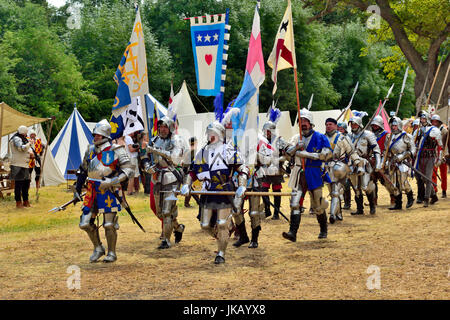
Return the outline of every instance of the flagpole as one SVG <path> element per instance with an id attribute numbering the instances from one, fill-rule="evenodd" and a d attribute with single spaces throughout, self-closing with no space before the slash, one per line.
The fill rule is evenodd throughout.
<path id="1" fill-rule="evenodd" d="M 301 121 L 300 113 L 300 109 L 299 92 L 298 85 L 297 68 L 294 68 L 294 77 L 296 89 L 297 105 L 298 117 L 299 135 L 299 139 L 301 142 L 302 138 Z M 305 167 L 305 159 L 303 158 L 301 158 L 302 168 L 303 171 Z"/>

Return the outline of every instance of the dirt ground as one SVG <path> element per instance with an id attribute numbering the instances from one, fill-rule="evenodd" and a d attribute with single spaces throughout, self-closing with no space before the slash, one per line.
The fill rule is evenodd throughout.
<path id="1" fill-rule="evenodd" d="M 31 190 L 32 209 L 16 210 L 13 199 L 0 201 L 0 299 L 177 299 L 201 300 L 244 299 L 294 300 L 311 299 L 450 299 L 450 254 L 449 247 L 450 215 L 450 198 L 442 199 L 426 208 L 416 204 L 410 209 L 395 212 L 388 210 L 388 196 L 384 188 L 380 187 L 377 212 L 371 216 L 367 206 L 365 216 L 351 216 L 348 210 L 344 211 L 344 221 L 329 225 L 328 239 L 318 240 L 319 227 L 314 215 L 303 214 L 297 240 L 294 244 L 282 238 L 281 233 L 290 227 L 284 219 L 276 221 L 269 219 L 263 220 L 258 249 L 250 249 L 245 245 L 237 249 L 229 243 L 225 265 L 214 265 L 216 241 L 202 231 L 196 218 L 198 207 L 184 208 L 179 200 L 179 221 L 187 226 L 182 242 L 168 250 L 158 250 L 161 223 L 149 210 L 149 199 L 142 194 L 129 197 L 130 206 L 147 232 L 142 232 L 124 212 L 120 214 L 117 249 L 118 260 L 114 264 L 88 263 L 92 247 L 85 232 L 78 228 L 80 204 L 58 213 L 47 213 L 48 210 L 71 199 L 73 195 L 63 186 L 41 188 L 38 204 L 34 200 L 34 189 Z M 289 197 L 282 197 L 282 212 L 289 217 Z M 100 229 L 101 239 L 105 245 L 104 229 Z M 247 230 L 250 235 L 249 218 L 246 214 Z M 352 200 L 352 211 L 356 206 Z M 308 197 L 305 203 L 309 209 Z"/>

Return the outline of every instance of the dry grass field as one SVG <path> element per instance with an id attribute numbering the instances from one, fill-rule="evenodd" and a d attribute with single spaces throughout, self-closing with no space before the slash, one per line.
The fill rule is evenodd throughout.
<path id="1" fill-rule="evenodd" d="M 300 226 L 297 242 L 293 243 L 282 238 L 281 233 L 288 230 L 288 223 L 283 219 L 276 221 L 266 219 L 263 224 L 258 249 L 250 249 L 246 246 L 235 248 L 229 244 L 224 265 L 214 265 L 216 241 L 201 231 L 197 218 L 197 206 L 184 208 L 179 200 L 179 221 L 187 226 L 182 242 L 168 250 L 158 250 L 161 223 L 149 210 L 149 198 L 141 194 L 128 198 L 131 208 L 147 232 L 143 233 L 124 211 L 120 214 L 117 249 L 118 259 L 114 264 L 88 263 L 92 248 L 85 232 L 78 228 L 80 204 L 58 213 L 47 213 L 48 210 L 71 199 L 72 195 L 64 185 L 58 187 L 41 188 L 38 204 L 34 200 L 34 189 L 30 191 L 32 208 L 17 211 L 12 198 L 0 201 L 0 299 L 12 300 L 21 299 L 185 299 L 195 300 L 212 299 L 286 299 L 290 300 L 313 299 L 450 299 L 450 253 L 449 249 L 450 231 L 450 199 L 442 199 L 426 208 L 416 204 L 408 210 L 391 212 L 388 208 L 388 196 L 384 188 L 380 188 L 377 213 L 371 217 L 367 206 L 365 216 L 351 216 L 349 211 L 344 211 L 344 220 L 329 226 L 328 239 L 318 240 L 319 227 L 315 217 L 305 213 Z M 73 268 L 80 268 L 80 288 L 68 289 Z M 283 197 L 282 210 L 289 217 L 288 197 Z M 369 286 L 378 274 L 379 287 Z M 104 230 L 100 229 L 101 240 L 105 243 Z M 246 215 L 247 230 L 250 234 L 249 219 Z M 352 211 L 356 207 L 352 200 Z M 308 197 L 305 204 L 309 208 Z"/>

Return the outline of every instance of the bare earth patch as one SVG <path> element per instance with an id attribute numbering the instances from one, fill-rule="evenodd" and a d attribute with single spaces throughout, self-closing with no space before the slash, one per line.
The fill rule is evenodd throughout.
<path id="1" fill-rule="evenodd" d="M 148 233 L 143 233 L 131 220 L 124 211 L 120 214 L 117 249 L 118 260 L 114 264 L 88 263 L 92 247 L 85 232 L 78 228 L 79 204 L 59 213 L 47 213 L 48 210 L 71 199 L 73 195 L 62 186 L 41 188 L 39 203 L 34 202 L 34 191 L 31 191 L 32 208 L 18 212 L 13 201 L 0 202 L 0 299 L 189 299 L 193 300 L 214 299 L 286 299 L 290 300 L 315 299 L 450 299 L 450 267 L 449 236 L 450 224 L 450 199 L 442 199 L 426 208 L 416 204 L 407 210 L 393 212 L 387 209 L 389 201 L 386 190 L 380 186 L 377 215 L 370 215 L 367 206 L 365 216 L 351 216 L 349 211 L 344 211 L 344 221 L 329 225 L 328 239 L 318 240 L 319 227 L 315 217 L 304 212 L 296 243 L 282 239 L 281 232 L 288 231 L 289 225 L 285 220 L 263 220 L 258 249 L 249 249 L 246 245 L 235 249 L 229 242 L 224 265 L 214 266 L 216 241 L 201 231 L 197 218 L 198 207 L 184 208 L 179 200 L 179 221 L 187 226 L 182 242 L 168 250 L 158 250 L 161 223 L 149 209 L 149 199 L 142 194 L 128 198 L 130 206 Z M 80 289 L 68 289 L 68 281 L 72 275 L 71 266 L 80 267 Z M 282 212 L 289 217 L 289 197 L 282 197 Z M 379 274 L 379 289 L 373 287 L 373 278 Z M 249 218 L 246 214 L 247 230 L 250 236 Z M 102 241 L 106 244 L 102 227 L 100 233 Z M 304 204 L 309 208 L 308 196 Z M 351 210 L 356 210 L 353 200 Z"/>

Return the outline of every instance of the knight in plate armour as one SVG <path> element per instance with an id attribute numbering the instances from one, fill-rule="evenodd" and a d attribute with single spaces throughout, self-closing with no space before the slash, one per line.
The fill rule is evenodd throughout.
<path id="1" fill-rule="evenodd" d="M 349 137 L 337 131 L 337 121 L 332 118 L 328 118 L 325 123 L 326 127 L 326 132 L 325 136 L 328 138 L 333 154 L 332 159 L 327 164 L 327 170 L 331 180 L 331 184 L 329 184 L 329 190 L 331 198 L 330 213 L 329 221 L 332 225 L 337 220 L 343 220 L 341 204 L 341 198 L 344 193 L 344 187 L 349 177 L 350 172 L 350 168 L 349 166 L 352 161 L 358 162 L 359 158 L 355 151 L 355 149 Z"/>
<path id="2" fill-rule="evenodd" d="M 269 120 L 263 124 L 262 135 L 258 135 L 257 158 L 257 175 L 261 185 L 260 188 L 261 191 L 269 191 L 271 185 L 273 192 L 281 192 L 284 172 L 283 169 L 283 165 L 286 159 L 283 153 L 288 146 L 288 144 L 281 136 L 277 135 L 276 130 L 277 123 L 281 116 L 281 111 L 277 108 L 271 106 L 269 110 Z M 274 196 L 273 206 L 274 206 L 273 220 L 280 220 L 279 213 L 281 202 L 281 196 Z M 264 203 L 265 211 L 265 217 L 269 217 L 271 214 L 269 196 L 263 196 L 262 198 Z"/>
<path id="3" fill-rule="evenodd" d="M 225 262 L 225 253 L 230 237 L 233 215 L 235 218 L 235 222 L 239 223 L 242 217 L 240 217 L 242 205 L 247 187 L 247 183 L 249 171 L 247 167 L 243 164 L 243 160 L 239 151 L 233 144 L 225 142 L 225 126 L 217 120 L 208 125 L 206 130 L 207 142 L 197 153 L 193 162 L 192 169 L 186 179 L 185 183 L 181 189 L 181 194 L 185 196 L 190 194 L 192 183 L 198 179 L 202 182 L 202 189 L 208 191 L 234 191 L 234 185 L 232 179 L 235 172 L 237 173 L 237 182 L 238 186 L 234 197 L 223 195 L 206 195 L 201 204 L 201 216 L 200 220 L 201 228 L 217 238 L 218 251 L 214 261 L 215 264 L 221 264 Z"/>
<path id="4" fill-rule="evenodd" d="M 355 201 L 357 205 L 357 211 L 350 214 L 354 215 L 360 215 L 364 214 L 363 194 L 364 191 L 369 201 L 371 215 L 376 213 L 375 194 L 375 184 L 371 179 L 372 171 L 381 171 L 381 152 L 374 133 L 364 129 L 361 117 L 351 117 L 348 124 L 351 126 L 351 132 L 349 136 L 359 157 L 359 161 L 354 161 L 351 166 L 351 170 L 350 179 L 355 192 Z M 374 161 L 373 167 L 370 160 L 373 155 Z"/>
<path id="5" fill-rule="evenodd" d="M 167 114 L 157 122 L 158 134 L 150 140 L 147 150 L 147 159 L 143 160 L 144 170 L 152 176 L 153 192 L 150 197 L 153 197 L 157 216 L 162 222 L 162 228 L 161 243 L 158 249 L 167 249 L 171 247 L 171 236 L 174 232 L 174 242 L 178 243 L 182 240 L 182 236 L 186 226 L 178 222 L 178 215 L 177 200 L 172 197 L 170 192 L 180 187 L 183 182 L 184 177 L 183 168 L 183 161 L 186 157 L 186 145 L 180 136 L 175 133 L 175 113 L 170 107 Z"/>
<path id="6" fill-rule="evenodd" d="M 117 212 L 121 210 L 121 203 L 124 196 L 122 190 L 121 185 L 127 183 L 130 178 L 134 176 L 134 170 L 127 152 L 123 146 L 117 144 L 113 144 L 110 137 L 111 131 L 111 126 L 107 120 L 103 119 L 95 125 L 93 131 L 94 139 L 94 143 L 88 146 L 81 164 L 78 171 L 74 194 L 75 200 L 82 201 L 80 196 L 83 185 L 87 182 L 87 187 L 86 194 L 83 201 L 82 212 L 80 219 L 79 227 L 87 233 L 94 247 L 93 253 L 90 257 L 90 262 L 95 262 L 105 254 L 105 249 L 100 240 L 98 228 L 94 222 L 99 213 L 103 213 L 103 227 L 105 231 L 108 252 L 103 262 L 113 262 L 117 260 L 116 250 L 117 232 L 119 228 Z"/>
<path id="7" fill-rule="evenodd" d="M 423 174 L 431 180 L 425 182 L 421 175 L 416 175 L 418 187 L 424 190 L 424 196 L 423 200 L 424 206 L 428 208 L 429 204 L 433 204 L 438 201 L 436 193 L 431 182 L 433 171 L 440 166 L 443 160 L 442 155 L 443 145 L 440 130 L 436 127 L 431 125 L 430 115 L 424 111 L 419 112 L 420 120 L 420 128 L 416 138 L 417 146 L 417 153 L 414 164 L 415 168 L 419 170 Z"/>
<path id="8" fill-rule="evenodd" d="M 327 238 L 327 221 L 326 210 L 328 206 L 328 202 L 322 194 L 324 182 L 331 183 L 328 173 L 324 169 L 324 163 L 332 158 L 332 152 L 329 142 L 325 135 L 313 130 L 314 124 L 312 113 L 306 109 L 300 110 L 300 119 L 302 135 L 300 140 L 300 134 L 294 136 L 290 141 L 290 145 L 286 151 L 287 156 L 294 159 L 294 163 L 288 185 L 292 190 L 293 194 L 290 200 L 291 213 L 290 218 L 290 228 L 288 232 L 282 232 L 283 237 L 291 241 L 295 242 L 297 233 L 301 219 L 300 200 L 307 190 L 310 196 L 312 210 L 316 217 L 320 227 L 319 239 Z"/>
<path id="9" fill-rule="evenodd" d="M 396 186 L 397 190 L 389 192 L 395 196 L 395 206 L 388 209 L 392 210 L 402 210 L 402 193 L 405 192 L 407 196 L 407 201 L 406 208 L 410 207 L 414 204 L 413 192 L 408 180 L 408 177 L 410 169 L 402 162 L 409 161 L 414 157 L 416 150 L 412 135 L 402 130 L 402 120 L 396 116 L 391 118 L 389 122 L 391 129 L 392 138 L 388 137 L 385 141 L 385 148 L 388 148 L 385 168 L 390 179 Z M 389 139 L 391 144 L 388 146 Z"/>

